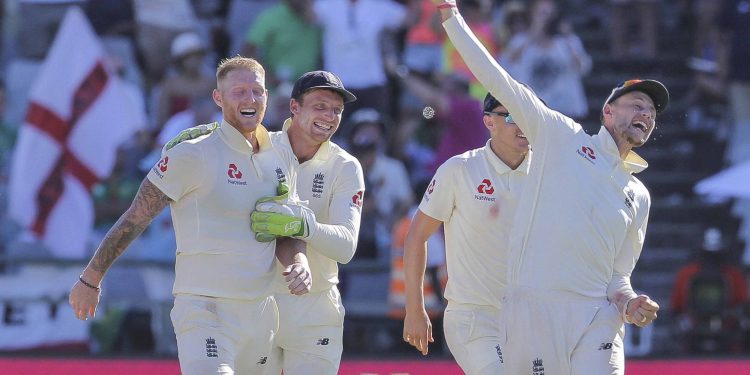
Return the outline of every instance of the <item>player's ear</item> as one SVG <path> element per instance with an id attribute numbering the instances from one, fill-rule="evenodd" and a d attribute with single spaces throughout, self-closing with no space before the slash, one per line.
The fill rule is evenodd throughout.
<path id="1" fill-rule="evenodd" d="M 293 115 L 297 115 L 299 113 L 300 109 L 300 103 L 294 98 L 293 97 L 290 101 L 290 111 Z"/>
<path id="2" fill-rule="evenodd" d="M 495 129 L 495 125 L 491 118 L 491 116 L 485 114 L 484 116 L 483 114 L 483 122 L 486 128 L 491 132 Z"/>
<path id="3" fill-rule="evenodd" d="M 218 89 L 214 89 L 212 93 L 212 97 L 217 106 L 218 106 L 221 108 L 223 108 L 223 104 L 221 94 Z"/>

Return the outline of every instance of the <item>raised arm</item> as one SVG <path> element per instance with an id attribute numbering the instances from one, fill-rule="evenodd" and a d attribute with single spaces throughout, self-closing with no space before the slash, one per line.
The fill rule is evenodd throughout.
<path id="1" fill-rule="evenodd" d="M 105 236 L 92 258 L 81 275 L 80 280 L 76 282 L 70 293 L 69 302 L 78 318 L 84 320 L 95 315 L 100 295 L 99 286 L 105 274 L 114 262 L 126 249 L 146 228 L 150 223 L 170 202 L 169 198 L 145 177 L 129 209 L 122 215 Z"/>
<path id="2" fill-rule="evenodd" d="M 547 139 L 556 139 L 563 132 L 571 133 L 570 129 L 574 127 L 572 120 L 546 107 L 533 92 L 517 81 L 503 68 L 499 64 L 475 36 L 455 7 L 450 5 L 453 0 L 432 0 L 438 6 L 443 22 L 443 26 L 449 38 L 473 74 L 486 89 L 513 114 L 517 124 L 528 138 L 535 151 L 543 151 L 546 142 L 539 140 L 541 136 Z M 545 126 L 544 132 L 538 130 L 541 126 Z M 564 126 L 557 126 L 562 122 Z"/>

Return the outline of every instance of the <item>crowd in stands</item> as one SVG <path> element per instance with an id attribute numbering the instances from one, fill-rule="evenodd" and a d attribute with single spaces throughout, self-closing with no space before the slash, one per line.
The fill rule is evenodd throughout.
<path id="1" fill-rule="evenodd" d="M 163 144 L 186 127 L 220 120 L 221 115 L 210 96 L 215 84 L 214 69 L 220 59 L 238 54 L 256 58 L 265 66 L 270 94 L 265 126 L 277 131 L 288 116 L 291 85 L 305 71 L 324 69 L 336 73 L 359 100 L 346 106 L 342 127 L 334 139 L 362 162 L 366 188 L 358 247 L 353 264 L 360 262 L 392 266 L 407 222 L 437 167 L 452 156 L 484 145 L 489 135 L 482 124 L 482 99 L 486 93 L 446 39 L 431 0 L 0 0 L 3 30 L 0 44 L 0 242 L 7 243 L 21 230 L 6 217 L 6 188 L 14 140 L 24 118 L 28 92 L 69 6 L 81 6 L 109 55 L 108 67 L 128 82 L 137 101 L 146 109 L 145 127 L 121 147 L 113 174 L 93 189 L 97 234 L 100 238 L 128 206 L 147 171 L 157 162 Z M 660 2 L 645 0 L 612 0 L 608 3 L 577 0 L 458 0 L 464 18 L 483 43 L 514 76 L 529 85 L 551 107 L 579 121 L 598 124 L 599 112 L 590 109 L 584 83 L 595 63 L 572 19 L 590 21 L 602 17 L 611 20 L 611 55 L 619 59 L 658 60 Z M 688 114 L 684 117 L 686 130 L 707 129 L 728 142 L 727 167 L 750 159 L 750 73 L 745 66 L 750 59 L 750 2 L 736 0 L 677 0 L 669 2 L 680 12 L 674 25 L 694 35 L 689 64 L 692 74 L 688 92 L 674 94 Z M 175 258 L 174 238 L 167 209 L 125 256 L 167 261 Z M 675 314 L 687 314 L 693 303 L 686 295 L 691 276 L 701 273 L 694 269 L 680 273 L 671 308 Z M 733 311 L 745 315 L 722 329 L 737 330 L 740 324 L 747 324 L 747 291 L 729 292 L 725 299 Z M 745 270 L 750 264 L 750 199 L 735 203 L 735 214 L 744 218 L 739 234 L 747 244 Z M 439 250 L 428 259 L 434 283 L 428 286 L 440 296 L 439 268 L 444 259 Z M 342 266 L 342 295 L 358 293 L 347 285 L 354 275 Z M 680 335 L 701 324 L 716 325 L 682 316 Z M 741 268 L 729 284 L 744 287 L 748 279 Z M 746 337 L 725 344 L 731 350 L 750 345 Z M 641 38 L 643 50 L 631 49 L 629 38 Z M 431 249 L 442 247 L 439 236 Z M 712 246 L 708 232 L 705 253 Z M 577 14 L 587 8 L 589 17 Z"/>

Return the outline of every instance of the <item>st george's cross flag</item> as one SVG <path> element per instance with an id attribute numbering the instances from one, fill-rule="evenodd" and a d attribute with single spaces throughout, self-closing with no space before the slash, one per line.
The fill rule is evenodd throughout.
<path id="1" fill-rule="evenodd" d="M 78 7 L 71 7 L 65 17 L 29 94 L 29 107 L 23 124 L 20 128 L 11 166 L 9 188 L 9 215 L 58 258 L 81 258 L 90 254 L 91 246 L 88 241 L 93 228 L 94 214 L 91 190 L 101 180 L 110 175 L 115 162 L 118 145 L 132 136 L 143 124 L 144 115 L 125 85 L 107 66 L 105 51 L 84 14 Z"/>

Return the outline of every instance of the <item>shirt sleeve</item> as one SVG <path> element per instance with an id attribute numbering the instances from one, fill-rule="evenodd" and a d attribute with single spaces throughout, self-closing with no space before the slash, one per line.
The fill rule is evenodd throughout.
<path id="1" fill-rule="evenodd" d="M 333 260 L 343 264 L 347 263 L 353 258 L 357 243 L 361 217 L 361 211 L 365 187 L 362 168 L 359 162 L 355 160 L 351 160 L 344 163 L 335 180 L 329 208 L 329 223 L 317 223 L 312 226 L 311 232 L 306 241 L 321 254 Z"/>
<path id="2" fill-rule="evenodd" d="M 537 154 L 543 153 L 550 140 L 556 140 L 584 130 L 571 119 L 549 108 L 531 91 L 517 81 L 502 67 L 498 63 L 481 43 L 467 25 L 461 15 L 456 15 L 442 23 L 451 41 L 471 71 L 483 86 L 500 102 L 506 107 L 529 140 Z"/>
<path id="3" fill-rule="evenodd" d="M 625 316 L 628 301 L 638 296 L 632 288 L 630 278 L 633 270 L 640 256 L 644 241 L 647 227 L 650 204 L 650 198 L 646 190 L 642 198 L 638 213 L 635 219 L 629 228 L 622 245 L 617 254 L 615 259 L 612 278 L 608 286 L 607 293 L 609 301 L 615 304 L 622 315 L 624 321 L 628 322 Z"/>
<path id="4" fill-rule="evenodd" d="M 458 170 L 458 161 L 455 157 L 450 159 L 439 167 L 430 183 L 425 191 L 421 202 L 418 209 L 425 214 L 437 220 L 444 222 L 450 221 L 455 203 L 455 186 L 456 174 Z"/>
<path id="5" fill-rule="evenodd" d="M 173 201 L 177 201 L 199 187 L 202 180 L 206 178 L 205 173 L 205 161 L 200 147 L 193 143 L 184 142 L 164 152 L 161 159 L 152 167 L 147 176 L 151 182 Z"/>

